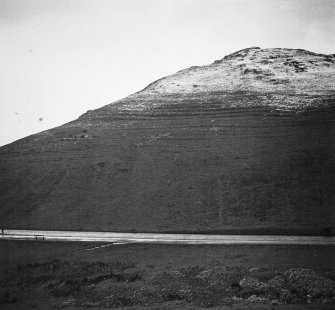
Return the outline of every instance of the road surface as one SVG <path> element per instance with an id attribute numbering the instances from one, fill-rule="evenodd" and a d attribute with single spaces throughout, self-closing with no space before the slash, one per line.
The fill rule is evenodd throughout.
<path id="1" fill-rule="evenodd" d="M 335 245 L 335 237 L 309 236 L 282 236 L 260 235 L 212 235 L 190 234 L 133 233 L 99 232 L 69 231 L 53 231 L 31 230 L 11 230 L 5 229 L 1 235 L 0 239 L 13 240 L 35 240 L 58 241 L 94 242 L 119 243 L 123 244 L 130 243 L 144 243 L 167 244 L 193 244 L 197 245 L 214 244 L 220 245 L 239 244 L 272 244 L 295 245 Z"/>

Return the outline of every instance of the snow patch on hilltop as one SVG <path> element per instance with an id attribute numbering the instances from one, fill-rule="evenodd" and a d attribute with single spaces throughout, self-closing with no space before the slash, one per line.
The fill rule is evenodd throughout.
<path id="1" fill-rule="evenodd" d="M 335 91 L 335 55 L 323 55 L 303 50 L 285 49 L 261 49 L 257 47 L 253 47 L 239 51 L 224 57 L 224 58 L 206 66 L 194 66 L 180 71 L 173 75 L 166 77 L 151 84 L 140 93 L 145 94 L 161 94 L 171 93 L 190 94 L 203 92 L 234 91 L 289 92 L 308 94 L 316 94 Z"/>

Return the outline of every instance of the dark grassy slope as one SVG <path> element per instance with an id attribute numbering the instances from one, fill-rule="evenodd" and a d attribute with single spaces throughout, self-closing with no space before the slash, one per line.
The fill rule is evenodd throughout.
<path id="1" fill-rule="evenodd" d="M 203 94 L 182 97 L 166 96 L 146 98 L 145 104 L 156 107 L 140 111 L 124 109 L 131 99 L 87 113 L 75 121 L 47 132 L 32 136 L 0 149 L 0 225 L 9 228 L 23 228 L 128 231 L 169 231 L 259 233 L 303 233 L 320 234 L 325 227 L 335 229 L 334 202 L 335 174 L 334 111 L 332 97 L 324 98 L 320 96 L 317 100 L 328 100 L 328 107 L 297 113 L 271 110 L 263 105 L 264 94 L 233 93 L 221 100 L 214 96 L 204 99 Z M 226 108 L 226 102 L 230 100 L 252 102 L 253 108 Z"/>

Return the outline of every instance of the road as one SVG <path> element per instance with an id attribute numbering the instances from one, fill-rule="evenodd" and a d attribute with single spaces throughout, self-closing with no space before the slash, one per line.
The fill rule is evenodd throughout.
<path id="1" fill-rule="evenodd" d="M 123 244 L 130 243 L 144 243 L 167 244 L 194 244 L 198 245 L 213 244 L 221 245 L 242 244 L 271 244 L 294 245 L 335 245 L 335 237 L 307 236 L 282 236 L 260 235 L 212 235 L 190 234 L 171 234 L 149 233 L 136 233 L 102 232 L 67 231 L 22 230 L 9 230 L 5 229 L 3 234 L 0 235 L 0 239 L 13 240 L 35 240 L 58 241 L 94 242 L 119 243 Z"/>

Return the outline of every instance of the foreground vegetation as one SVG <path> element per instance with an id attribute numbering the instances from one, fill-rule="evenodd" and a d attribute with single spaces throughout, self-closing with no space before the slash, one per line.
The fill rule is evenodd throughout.
<path id="1" fill-rule="evenodd" d="M 237 267 L 223 267 L 209 268 L 198 266 L 179 268 L 158 269 L 152 265 L 141 267 L 133 263 L 114 262 L 110 263 L 98 262 L 75 262 L 56 260 L 51 262 L 20 265 L 4 272 L 1 278 L 1 305 L 16 303 L 15 292 L 33 287 L 41 287 L 54 297 L 64 297 L 61 306 L 102 307 L 152 306 L 171 301 L 178 303 L 185 303 L 198 307 L 210 307 L 230 305 L 244 302 L 276 305 L 283 304 L 303 304 L 312 303 L 335 304 L 335 274 L 331 272 L 322 275 L 310 269 L 292 268 L 283 272 L 277 271 L 269 267 L 257 268 Z"/>
<path id="2" fill-rule="evenodd" d="M 88 307 L 96 310 L 102 307 L 119 308 L 123 310 L 189 310 L 209 308 L 215 310 L 274 310 L 327 310 L 334 309 L 333 281 L 335 280 L 335 247 L 331 246 L 238 245 L 221 246 L 215 245 L 170 245 L 138 244 L 116 245 L 91 243 L 32 241 L 17 241 L 1 240 L 0 245 L 0 310 L 52 310 L 62 308 L 69 310 L 76 310 Z"/>

